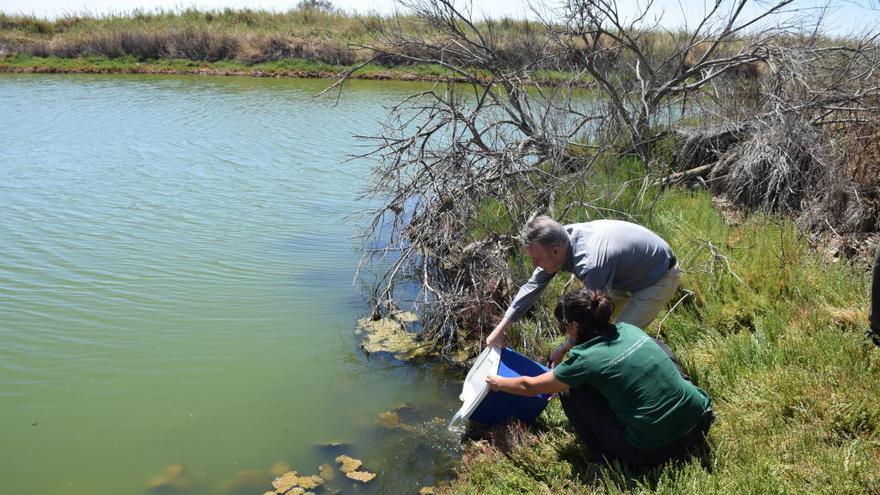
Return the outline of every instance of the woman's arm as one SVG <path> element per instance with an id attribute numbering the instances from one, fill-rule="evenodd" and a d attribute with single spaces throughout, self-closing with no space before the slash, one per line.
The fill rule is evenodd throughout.
<path id="1" fill-rule="evenodd" d="M 527 377 L 507 378 L 494 375 L 487 376 L 486 381 L 489 385 L 491 390 L 496 391 L 502 391 L 518 395 L 531 396 L 542 394 L 550 394 L 562 392 L 568 390 L 568 386 L 556 378 L 551 370 L 541 375 L 534 377 Z"/>

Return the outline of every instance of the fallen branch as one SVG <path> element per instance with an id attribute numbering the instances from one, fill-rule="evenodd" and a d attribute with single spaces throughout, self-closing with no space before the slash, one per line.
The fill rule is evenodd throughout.
<path id="1" fill-rule="evenodd" d="M 684 171 L 674 173 L 656 180 L 655 185 L 667 186 L 692 180 L 700 177 L 704 177 L 710 174 L 716 163 L 700 166 Z"/>

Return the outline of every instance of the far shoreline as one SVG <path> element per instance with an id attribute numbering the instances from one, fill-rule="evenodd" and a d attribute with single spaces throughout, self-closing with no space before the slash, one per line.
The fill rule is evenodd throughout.
<path id="1" fill-rule="evenodd" d="M 182 59 L 165 59 L 141 61 L 129 56 L 116 58 L 94 57 L 65 58 L 55 57 L 41 57 L 21 55 L 0 56 L 0 74 L 105 74 L 138 75 L 222 76 L 268 78 L 315 79 L 337 80 L 354 67 L 330 65 L 303 59 L 294 59 L 250 65 L 225 60 L 216 62 L 200 62 Z M 467 78 L 453 75 L 449 69 L 434 65 L 388 66 L 367 64 L 346 77 L 353 80 L 446 83 L 469 83 Z M 570 74 L 537 70 L 538 77 L 526 84 L 555 86 L 561 83 L 580 87 L 565 78 Z"/>
<path id="2" fill-rule="evenodd" d="M 25 74 L 123 74 L 207 76 L 226 76 L 272 78 L 327 79 L 339 79 L 347 68 L 330 68 L 322 69 L 287 67 L 253 67 L 224 64 L 218 67 L 210 63 L 199 64 L 188 61 L 176 60 L 153 62 L 141 62 L 119 61 L 115 59 L 62 59 L 34 57 L 28 57 L 22 60 L 18 57 L 7 59 L 0 58 L 0 73 Z M 372 67 L 362 72 L 358 71 L 350 75 L 350 79 L 426 82 L 464 82 L 464 78 L 445 76 L 438 74 L 424 74 L 392 68 Z"/>

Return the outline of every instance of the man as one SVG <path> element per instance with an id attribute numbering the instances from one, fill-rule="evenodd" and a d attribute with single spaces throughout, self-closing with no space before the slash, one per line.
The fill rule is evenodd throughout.
<path id="1" fill-rule="evenodd" d="M 614 220 L 601 220 L 564 226 L 546 216 L 539 216 L 527 224 L 522 235 L 524 249 L 536 267 L 530 279 L 521 287 L 502 319 L 486 339 L 486 345 L 503 347 L 505 333 L 532 305 L 549 282 L 561 270 L 572 273 L 579 278 L 587 289 L 610 291 L 617 306 L 624 306 L 616 321 L 628 323 L 642 329 L 647 327 L 673 295 L 678 286 L 680 271 L 670 246 L 660 237 L 646 228 L 629 222 Z M 554 363 L 558 362 L 572 346 L 567 342 L 553 352 L 551 359 Z"/>
<path id="2" fill-rule="evenodd" d="M 873 266 L 871 297 L 871 308 L 870 306 L 868 337 L 872 340 L 875 345 L 880 346 L 880 247 L 878 245 Z"/>

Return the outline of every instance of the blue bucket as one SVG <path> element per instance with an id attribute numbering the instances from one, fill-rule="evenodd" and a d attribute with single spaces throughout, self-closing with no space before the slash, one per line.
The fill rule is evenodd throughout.
<path id="1" fill-rule="evenodd" d="M 470 415 L 469 419 L 486 424 L 494 424 L 506 422 L 512 419 L 516 419 L 526 422 L 533 422 L 541 413 L 547 405 L 551 395 L 524 396 L 501 392 L 488 391 Z M 497 375 L 504 377 L 537 376 L 550 370 L 546 367 L 510 349 L 506 348 L 501 351 Z"/>

